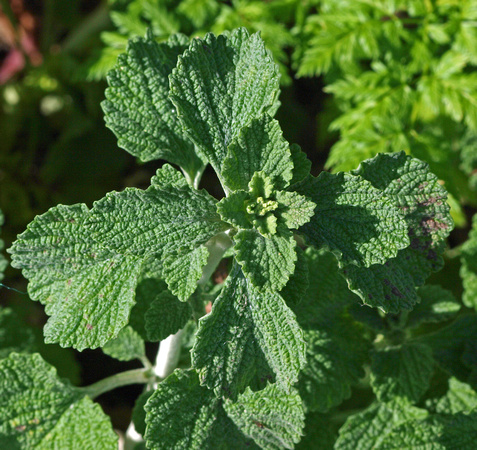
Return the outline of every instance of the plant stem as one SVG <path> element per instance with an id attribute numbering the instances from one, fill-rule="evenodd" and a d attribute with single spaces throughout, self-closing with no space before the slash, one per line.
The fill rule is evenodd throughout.
<path id="1" fill-rule="evenodd" d="M 132 384 L 147 384 L 157 380 L 153 372 L 149 369 L 142 368 L 127 371 L 116 374 L 101 380 L 88 386 L 76 388 L 81 392 L 93 399 L 104 393 L 119 387 Z"/>
<path id="2" fill-rule="evenodd" d="M 154 373 L 161 378 L 165 378 L 173 372 L 177 365 L 180 355 L 181 346 L 183 330 L 179 330 L 176 334 L 172 335 L 161 341 L 154 368 Z"/>

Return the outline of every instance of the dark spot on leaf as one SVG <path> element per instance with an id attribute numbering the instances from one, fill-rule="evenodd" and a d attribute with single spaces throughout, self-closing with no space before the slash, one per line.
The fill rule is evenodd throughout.
<path id="1" fill-rule="evenodd" d="M 67 220 L 71 223 L 75 223 L 75 219 L 71 218 Z"/>
<path id="2" fill-rule="evenodd" d="M 71 286 L 72 282 L 72 280 L 70 279 L 67 280 L 67 285 L 70 286 Z"/>
<path id="3" fill-rule="evenodd" d="M 90 324 L 86 324 L 86 328 L 89 330 L 92 330 L 93 328 L 94 327 Z"/>
<path id="4" fill-rule="evenodd" d="M 16 426 L 15 429 L 17 431 L 22 432 L 26 429 L 26 425 L 18 425 L 20 426 Z"/>
<path id="5" fill-rule="evenodd" d="M 435 232 L 439 230 L 443 230 L 448 228 L 448 225 L 445 223 L 436 221 L 434 218 L 425 216 L 427 217 L 422 217 L 420 224 L 423 229 L 424 234 L 427 235 L 433 232 Z"/>
<path id="6" fill-rule="evenodd" d="M 386 294 L 385 297 L 386 300 L 391 300 L 391 299 L 390 295 Z"/>
<path id="7" fill-rule="evenodd" d="M 405 297 L 404 294 L 402 294 L 396 286 L 393 286 L 391 290 L 392 294 L 400 298 L 404 298 Z"/>
<path id="8" fill-rule="evenodd" d="M 383 282 L 386 286 L 390 286 L 391 284 L 391 283 L 386 277 L 385 279 L 384 277 Z"/>
<path id="9" fill-rule="evenodd" d="M 261 429 L 265 428 L 264 424 L 258 421 L 254 420 L 253 419 L 254 424 L 259 428 Z"/>
<path id="10" fill-rule="evenodd" d="M 418 186 L 419 191 L 420 190 L 423 190 L 428 184 L 428 182 L 424 182 Z"/>

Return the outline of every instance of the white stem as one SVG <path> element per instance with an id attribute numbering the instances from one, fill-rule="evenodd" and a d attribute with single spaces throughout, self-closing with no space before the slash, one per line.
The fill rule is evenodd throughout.
<path id="1" fill-rule="evenodd" d="M 179 330 L 176 334 L 172 335 L 161 341 L 154 368 L 154 372 L 159 378 L 163 379 L 172 373 L 176 367 L 178 363 L 180 355 L 181 346 L 183 330 Z"/>
<path id="2" fill-rule="evenodd" d="M 133 450 L 136 446 L 138 443 L 143 442 L 143 438 L 142 437 L 136 430 L 134 426 L 134 423 L 131 421 L 125 434 L 123 443 L 123 447 L 118 450 Z"/>

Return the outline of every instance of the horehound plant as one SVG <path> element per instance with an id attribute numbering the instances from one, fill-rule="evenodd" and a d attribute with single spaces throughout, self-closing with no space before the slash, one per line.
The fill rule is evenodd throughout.
<path id="1" fill-rule="evenodd" d="M 437 402 L 415 406 L 425 395 L 448 334 L 463 326 L 460 320 L 433 334 L 423 334 L 420 324 L 450 319 L 460 307 L 448 292 L 438 286 L 424 286 L 425 278 L 442 267 L 445 240 L 453 226 L 444 189 L 425 163 L 401 153 L 377 155 L 349 173 L 310 175 L 311 164 L 297 145 L 288 145 L 274 116 L 279 104 L 279 71 L 260 37 L 241 28 L 217 37 L 212 34 L 190 41 L 180 34 L 158 44 L 152 34 L 132 40 L 109 75 L 104 108 L 107 126 L 116 134 L 120 146 L 143 161 L 166 159 L 146 190 L 131 188 L 107 194 L 90 208 L 83 204 L 57 206 L 36 218 L 10 249 L 13 266 L 23 270 L 31 298 L 44 304 L 49 319 L 44 328 L 45 341 L 80 350 L 101 347 L 108 355 L 122 360 L 139 359 L 145 368 L 121 373 L 81 389 L 61 379 L 38 354 L 14 353 L 0 362 L 0 442 L 14 448 L 117 448 L 117 438 L 106 416 L 92 400 L 104 392 L 126 384 L 142 383 L 146 386 L 132 414 L 139 447 L 168 449 L 289 448 L 401 448 L 410 442 L 445 446 L 448 439 L 459 439 L 463 449 L 470 434 L 456 433 L 455 423 L 475 436 L 475 413 L 465 414 L 470 404 L 454 406 L 453 397 L 470 386 L 451 378 L 449 391 Z M 220 202 L 198 186 L 206 165 L 211 164 L 225 193 Z M 358 411 L 340 407 L 358 382 L 375 394 Z M 144 352 L 144 341 L 162 341 L 158 360 L 150 363 Z M 214 285 L 210 279 L 223 257 L 229 264 L 225 283 Z M 137 445 L 128 437 L 126 446 Z"/>

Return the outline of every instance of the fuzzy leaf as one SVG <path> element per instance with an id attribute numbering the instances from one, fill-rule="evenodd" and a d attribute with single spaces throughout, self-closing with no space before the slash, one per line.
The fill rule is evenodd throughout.
<path id="1" fill-rule="evenodd" d="M 250 199 L 250 193 L 243 190 L 237 190 L 237 191 L 230 193 L 229 196 L 222 198 L 217 204 L 217 210 L 223 221 L 231 224 L 236 227 L 244 229 L 250 229 L 253 227 L 251 214 L 248 213 L 246 209 L 247 206 L 246 201 Z"/>
<path id="2" fill-rule="evenodd" d="M 280 292 L 280 295 L 284 298 L 288 305 L 292 305 L 300 303 L 304 297 L 309 285 L 309 279 L 308 260 L 301 248 L 297 246 L 296 249 L 297 259 L 294 272 L 290 277 L 287 283 Z"/>
<path id="3" fill-rule="evenodd" d="M 242 267 L 243 272 L 255 287 L 260 290 L 269 290 L 280 291 L 288 281 L 295 268 L 296 254 L 295 250 L 296 242 L 291 234 L 278 235 L 278 234 L 267 237 L 263 236 L 255 230 L 241 230 L 234 237 L 236 259 Z"/>
<path id="4" fill-rule="evenodd" d="M 166 188 L 170 186 L 173 186 L 178 188 L 187 187 L 187 181 L 181 172 L 177 170 L 168 164 L 164 164 L 160 169 L 157 169 L 156 173 L 151 179 L 151 185 L 155 186 L 160 189 L 161 188 Z"/>
<path id="5" fill-rule="evenodd" d="M 152 186 L 145 191 L 134 188 L 128 188 L 120 193 L 114 192 L 110 193 L 94 204 L 90 218 L 86 224 L 91 233 L 95 233 L 103 244 L 116 251 L 141 256 L 148 254 L 159 257 L 166 253 L 172 253 L 187 249 L 191 249 L 207 241 L 213 236 L 224 229 L 224 225 L 216 211 L 216 201 L 204 190 L 198 191 L 189 187 L 181 188 L 170 185 L 165 188 L 159 188 Z"/>
<path id="6" fill-rule="evenodd" d="M 304 365 L 305 348 L 302 333 L 292 313 L 278 294 L 268 293 L 259 293 L 244 276 L 239 266 L 235 264 L 228 278 L 221 294 L 214 303 L 211 313 L 200 320 L 195 346 L 192 351 L 193 366 L 198 370 L 203 384 L 216 391 L 217 395 L 234 396 L 245 388 L 253 377 L 257 368 L 264 367 L 263 356 L 276 375 L 277 381 L 285 390 L 297 380 L 299 371 Z"/>
<path id="7" fill-rule="evenodd" d="M 227 148 L 238 135 L 241 129 L 253 119 L 261 116 L 268 111 L 271 116 L 275 112 L 279 89 L 279 81 L 278 68 L 269 52 L 265 48 L 259 34 L 250 35 L 244 27 L 218 37 L 210 33 L 203 39 L 193 39 L 188 50 L 180 57 L 177 66 L 172 72 L 170 79 L 171 89 L 171 100 L 175 104 L 187 134 L 209 161 L 220 177 L 223 162 L 227 154 Z"/>
<path id="8" fill-rule="evenodd" d="M 29 281 L 28 289 L 31 299 L 39 301 L 46 306 L 46 312 L 50 317 L 44 329 L 45 342 L 50 343 L 56 342 L 63 346 L 72 346 L 80 350 L 104 345 L 107 341 L 116 336 L 127 323 L 130 311 L 134 303 L 134 292 L 141 269 L 141 261 L 138 257 L 128 254 L 121 254 L 104 247 L 93 238 L 91 231 L 84 226 L 89 214 L 87 207 L 81 204 L 72 206 L 60 205 L 37 217 L 19 237 L 10 250 L 14 267 L 23 269 L 23 274 Z"/>
<path id="9" fill-rule="evenodd" d="M 117 136 L 119 146 L 143 161 L 158 159 L 165 159 L 184 168 L 187 172 L 192 173 L 200 169 L 203 163 L 195 153 L 194 146 L 185 136 L 173 105 L 169 99 L 169 76 L 177 62 L 177 58 L 188 47 L 188 39 L 182 35 L 175 35 L 165 42 L 158 44 L 150 32 L 145 39 L 137 37 L 129 41 L 126 53 L 119 56 L 118 61 L 114 69 L 108 73 L 108 87 L 105 93 L 106 99 L 102 104 L 107 125 Z"/>
<path id="10" fill-rule="evenodd" d="M 285 225 L 290 229 L 296 229 L 308 222 L 309 222 L 313 215 L 316 204 L 305 197 L 295 192 L 280 191 L 276 193 L 276 200 L 279 205 L 277 213 Z"/>
<path id="11" fill-rule="evenodd" d="M 415 286 L 422 285 L 431 272 L 440 270 L 443 265 L 442 253 L 445 245 L 445 239 L 454 225 L 446 202 L 447 194 L 435 175 L 430 172 L 427 164 L 407 156 L 402 152 L 394 154 L 383 154 L 362 163 L 354 173 L 362 176 L 383 192 L 403 214 L 407 226 L 410 243 L 409 247 L 399 251 L 396 257 L 391 259 L 384 264 L 376 264 L 365 270 L 354 266 L 349 266 L 343 269 L 343 273 L 348 280 L 351 289 L 359 295 L 365 304 L 379 307 L 388 313 L 397 313 L 402 310 L 410 310 L 418 300 Z"/>
<path id="12" fill-rule="evenodd" d="M 306 178 L 310 173 L 312 163 L 307 157 L 306 153 L 302 151 L 298 144 L 290 144 L 290 150 L 293 163 L 293 175 L 292 179 L 290 183 L 292 185 Z"/>
<path id="13" fill-rule="evenodd" d="M 349 417 L 339 431 L 339 436 L 334 448 L 337 450 L 376 449 L 381 448 L 381 444 L 392 431 L 402 425 L 415 419 L 424 419 L 427 415 L 427 411 L 412 406 L 401 398 L 389 403 L 374 403 L 364 411 Z"/>
<path id="14" fill-rule="evenodd" d="M 139 334 L 130 326 L 127 326 L 121 330 L 116 338 L 108 342 L 102 349 L 104 353 L 113 358 L 123 361 L 128 361 L 136 359 L 141 359 L 145 358 L 145 345 L 143 340 Z"/>
<path id="15" fill-rule="evenodd" d="M 464 304 L 469 307 L 477 310 L 477 232 L 477 214 L 475 214 L 473 218 L 473 226 L 471 231 L 470 231 L 468 240 L 462 245 L 461 256 L 461 261 L 462 265 L 460 271 L 460 275 L 463 281 L 464 290 L 463 299 Z"/>
<path id="16" fill-rule="evenodd" d="M 322 172 L 318 178 L 310 177 L 295 185 L 294 189 L 299 193 L 309 198 L 317 205 L 311 220 L 300 228 L 299 232 L 303 234 L 311 245 L 319 247 L 324 246 L 335 252 L 343 265 L 352 264 L 361 267 L 368 267 L 373 264 L 379 264 L 396 255 L 398 250 L 406 247 L 409 243 L 406 225 L 400 213 L 390 200 L 379 190 L 375 188 L 367 181 L 359 177 L 345 173 L 333 174 Z"/>
<path id="17" fill-rule="evenodd" d="M 226 159 L 223 163 L 222 174 L 228 188 L 232 190 L 246 190 L 255 172 L 263 171 L 271 180 L 276 189 L 282 189 L 286 187 L 292 178 L 293 165 L 288 143 L 282 136 L 282 132 L 277 121 L 271 118 L 267 113 L 259 118 L 252 120 L 229 145 Z"/>
<path id="18" fill-rule="evenodd" d="M 225 401 L 224 408 L 230 418 L 245 435 L 251 437 L 261 448 L 270 450 L 293 449 L 295 444 L 300 440 L 305 424 L 305 419 L 302 401 L 297 391 L 293 388 L 290 393 L 285 393 L 276 384 L 269 385 L 263 390 L 254 393 L 249 388 L 240 396 L 236 402 Z"/>
<path id="19" fill-rule="evenodd" d="M 201 386 L 196 372 L 191 370 L 187 371 L 177 370 L 160 384 L 145 406 L 147 426 L 145 436 L 147 448 L 170 450 L 169 449 L 197 450 L 257 448 L 253 443 L 242 434 L 228 417 L 223 409 L 221 399 L 217 398 L 211 390 Z"/>
<path id="20" fill-rule="evenodd" d="M 379 401 L 384 402 L 389 401 L 396 397 L 405 397 L 412 403 L 417 403 L 429 387 L 430 381 L 433 371 L 434 362 L 431 348 L 425 345 L 409 343 L 398 347 L 392 347 L 372 352 L 371 377 L 371 385 Z"/>
<path id="21" fill-rule="evenodd" d="M 4 448 L 14 449 L 21 448 L 49 449 L 54 448 L 86 448 L 117 449 L 118 439 L 112 428 L 110 420 L 103 412 L 100 406 L 74 388 L 66 381 L 58 378 L 55 369 L 42 360 L 39 354 L 28 355 L 12 353 L 8 358 L 0 361 L 0 442 Z"/>
<path id="22" fill-rule="evenodd" d="M 170 291 L 181 301 L 186 301 L 193 294 L 197 287 L 197 283 L 202 275 L 202 270 L 207 262 L 209 253 L 206 247 L 202 245 L 198 247 L 191 252 L 183 253 L 176 255 L 170 255 L 163 261 L 163 275 L 168 285 Z"/>
<path id="23" fill-rule="evenodd" d="M 192 309 L 189 303 L 180 302 L 173 294 L 166 290 L 156 295 L 154 300 L 145 314 L 145 328 L 147 335 L 148 341 L 160 341 L 175 333 L 185 326 L 192 314 Z"/>

